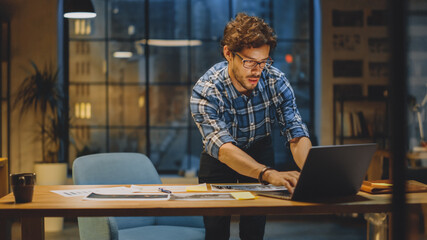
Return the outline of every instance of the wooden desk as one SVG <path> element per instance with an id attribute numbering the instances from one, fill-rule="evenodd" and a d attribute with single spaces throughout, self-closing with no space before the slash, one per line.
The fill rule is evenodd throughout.
<path id="1" fill-rule="evenodd" d="M 412 167 L 416 167 L 417 164 L 416 163 L 417 160 L 427 159 L 427 151 L 421 151 L 419 152 L 409 152 L 407 153 L 407 157 L 409 161 L 409 166 Z"/>
<path id="2" fill-rule="evenodd" d="M 89 216 L 168 216 L 191 215 L 277 215 L 355 213 L 386 213 L 391 211 L 390 195 L 372 195 L 361 193 L 349 199 L 324 203 L 309 203 L 289 201 L 263 197 L 253 200 L 189 201 L 82 201 L 82 197 L 74 197 L 66 198 L 49 191 L 54 190 L 77 189 L 100 187 L 112 187 L 107 186 L 64 185 L 58 186 L 42 186 L 36 185 L 33 203 L 15 204 L 13 195 L 10 194 L 0 199 L 0 222 L 4 222 L 12 216 L 21 218 L 22 228 L 22 239 L 28 239 L 37 240 L 44 239 L 44 217 L 66 217 Z M 408 209 L 419 212 L 422 203 L 427 203 L 427 193 L 407 194 L 409 200 Z"/>

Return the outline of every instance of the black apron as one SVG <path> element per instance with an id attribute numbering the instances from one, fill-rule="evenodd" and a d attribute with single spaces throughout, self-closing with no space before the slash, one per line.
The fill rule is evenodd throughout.
<path id="1" fill-rule="evenodd" d="M 247 177 L 240 174 L 218 160 L 209 155 L 205 151 L 201 153 L 199 176 L 199 183 L 251 183 L 259 181 L 253 178 Z M 204 216 L 205 234 L 205 240 L 228 240 L 230 236 L 230 224 L 231 216 Z M 265 232 L 266 216 L 241 216 L 239 226 L 239 235 L 242 240 L 262 240 Z M 272 145 L 271 137 L 266 137 L 254 143 L 249 149 L 243 150 L 258 162 L 267 166 L 273 167 L 274 161 L 274 153 Z"/>
<path id="2" fill-rule="evenodd" d="M 198 173 L 200 183 L 248 183 L 257 182 L 257 179 L 252 178 L 244 176 L 238 173 L 217 159 L 211 156 L 204 151 L 201 153 L 200 166 L 199 175 Z M 266 137 L 257 141 L 248 149 L 241 149 L 244 151 L 258 162 L 267 166 L 274 167 L 274 153 L 272 145 L 271 137 Z"/>

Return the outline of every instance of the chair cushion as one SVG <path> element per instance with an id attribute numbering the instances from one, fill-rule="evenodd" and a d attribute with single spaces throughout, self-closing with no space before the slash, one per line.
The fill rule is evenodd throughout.
<path id="1" fill-rule="evenodd" d="M 156 217 L 155 220 L 156 220 L 155 225 L 163 225 L 180 226 L 189 227 L 204 228 L 204 224 L 203 217 L 201 216 L 163 216 L 159 217 Z"/>
<path id="2" fill-rule="evenodd" d="M 156 219 L 155 221 L 155 217 L 110 217 L 110 221 L 115 221 L 116 225 L 119 230 L 130 228 L 140 227 L 152 225 L 155 225 Z"/>
<path id="3" fill-rule="evenodd" d="M 185 227 L 175 226 L 169 226 L 158 225 L 154 226 L 149 226 L 133 228 L 121 230 L 120 229 L 118 234 L 120 240 L 134 240 L 138 239 L 145 240 L 160 240 L 164 239 L 167 240 L 171 239 L 176 240 L 201 240 L 205 239 L 205 230 L 202 228 Z"/>

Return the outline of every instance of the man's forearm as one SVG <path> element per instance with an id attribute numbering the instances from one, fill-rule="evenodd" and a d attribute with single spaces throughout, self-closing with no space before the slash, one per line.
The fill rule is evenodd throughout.
<path id="1" fill-rule="evenodd" d="M 254 159 L 242 150 L 231 143 L 226 143 L 220 147 L 218 160 L 225 164 L 240 174 L 257 179 L 262 170 L 265 168 L 265 165 L 260 164 Z M 280 172 L 275 170 L 271 170 L 266 171 L 261 178 L 262 181 L 267 181 L 267 182 L 277 186 L 286 186 L 291 193 L 295 185 L 299 176 L 299 173 L 295 171 L 284 172 Z"/>
<path id="2" fill-rule="evenodd" d="M 292 140 L 290 143 L 290 148 L 295 162 L 301 170 L 304 165 L 307 156 L 309 151 L 312 146 L 310 139 L 306 137 L 300 137 L 302 138 L 297 138 Z"/>
<path id="3" fill-rule="evenodd" d="M 238 147 L 231 143 L 225 143 L 220 147 L 218 157 L 219 160 L 240 174 L 257 179 L 259 174 L 265 166 L 259 163 L 255 160 L 249 155 Z"/>

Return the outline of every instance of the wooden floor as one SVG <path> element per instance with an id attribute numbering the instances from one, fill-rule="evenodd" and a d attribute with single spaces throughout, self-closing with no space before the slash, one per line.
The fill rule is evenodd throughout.
<path id="1" fill-rule="evenodd" d="M 318 216 L 302 216 L 284 217 L 280 216 L 268 217 L 268 221 L 266 227 L 265 240 L 277 240 L 281 239 L 294 240 L 339 240 L 343 239 L 350 240 L 362 240 L 366 239 L 366 223 L 362 216 L 328 216 L 316 215 Z M 46 233 L 46 240 L 79 240 L 78 229 L 77 224 L 75 219 L 66 219 L 64 225 L 63 231 L 59 232 L 50 232 Z M 239 239 L 238 230 L 238 217 L 233 216 L 231 228 L 231 238 L 229 239 L 235 240 Z M 15 223 L 12 230 L 12 240 L 20 240 L 20 228 L 19 224 Z"/>
<path id="2" fill-rule="evenodd" d="M 279 240 L 283 239 L 290 240 L 340 240 L 344 239 L 349 240 L 367 240 L 366 226 L 366 222 L 361 215 L 340 215 L 313 215 L 311 216 L 269 216 L 265 233 L 265 240 Z M 79 235 L 76 219 L 66 219 L 64 225 L 63 231 L 59 232 L 46 232 L 46 240 L 79 240 Z M 238 217 L 233 216 L 231 227 L 231 240 L 239 240 L 238 229 Z M 20 227 L 18 223 L 14 223 L 12 229 L 12 240 L 20 240 Z M 419 232 L 413 240 L 427 240 L 427 235 L 423 228 L 422 223 L 420 223 Z"/>

